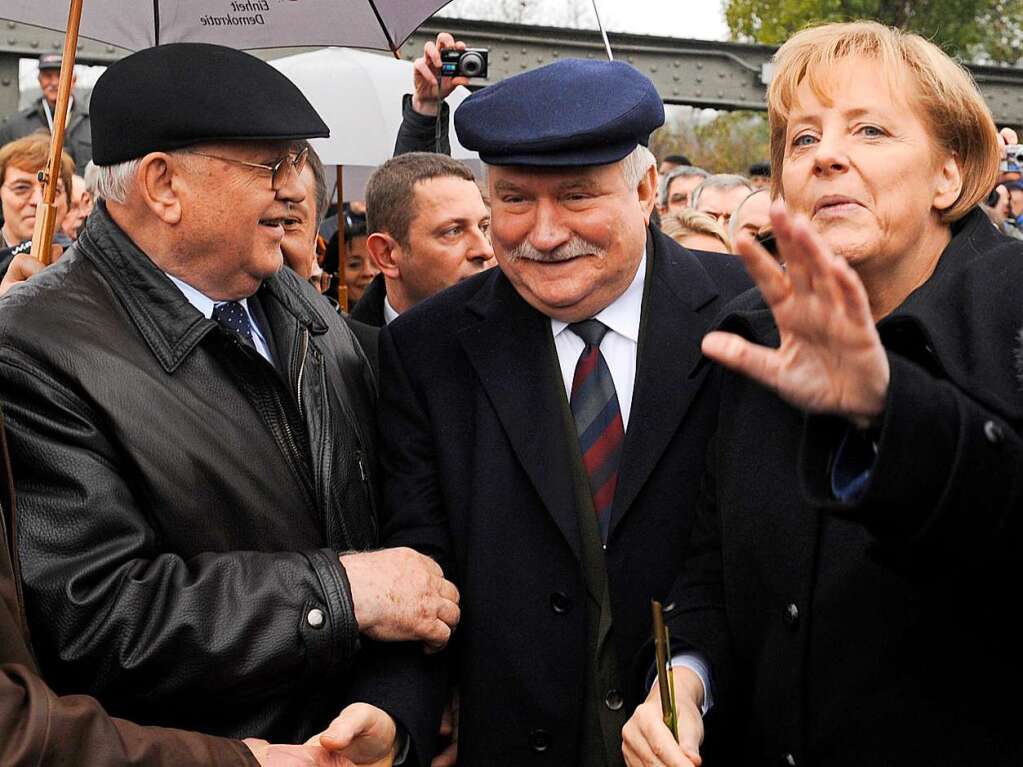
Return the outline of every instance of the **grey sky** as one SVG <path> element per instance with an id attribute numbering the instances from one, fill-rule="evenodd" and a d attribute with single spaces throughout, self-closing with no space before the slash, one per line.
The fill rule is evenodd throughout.
<path id="1" fill-rule="evenodd" d="M 723 0 L 597 0 L 602 19 L 609 30 L 685 38 L 724 40 L 728 35 L 723 14 Z M 592 10 L 592 0 L 455 0 L 442 10 L 443 15 L 510 21 L 522 21 L 559 26 L 597 27 Z"/>

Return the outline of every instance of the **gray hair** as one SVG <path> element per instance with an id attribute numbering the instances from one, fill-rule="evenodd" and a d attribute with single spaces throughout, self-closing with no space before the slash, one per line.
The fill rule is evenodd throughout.
<path id="1" fill-rule="evenodd" d="M 630 189 L 636 188 L 651 166 L 656 167 L 656 159 L 652 153 L 646 146 L 640 144 L 628 155 L 620 161 L 619 160 L 626 183 Z"/>
<path id="2" fill-rule="evenodd" d="M 96 166 L 97 172 L 95 183 L 97 198 L 123 204 L 126 202 L 129 193 L 135 182 L 136 175 L 139 169 L 142 157 L 107 166 Z"/>
<path id="3" fill-rule="evenodd" d="M 658 195 L 660 207 L 664 207 L 668 206 L 669 190 L 672 182 L 676 179 L 682 177 L 693 177 L 706 178 L 712 175 L 707 171 L 697 166 L 683 165 L 675 168 L 661 177 Z"/>
<path id="4" fill-rule="evenodd" d="M 90 160 L 86 165 L 83 172 L 83 177 L 87 191 L 93 201 L 100 199 L 98 188 L 99 168 Z"/>
<path id="5" fill-rule="evenodd" d="M 710 188 L 727 190 L 735 188 L 744 187 L 753 192 L 755 189 L 750 180 L 743 176 L 735 174 L 715 174 L 704 179 L 693 191 L 690 198 L 690 207 L 696 208 L 703 190 Z"/>
<path id="6" fill-rule="evenodd" d="M 728 231 L 729 239 L 734 242 L 738 229 L 739 214 L 744 205 L 754 196 L 758 194 L 768 194 L 769 190 L 765 188 L 761 188 L 753 191 L 738 205 L 730 218 Z"/>

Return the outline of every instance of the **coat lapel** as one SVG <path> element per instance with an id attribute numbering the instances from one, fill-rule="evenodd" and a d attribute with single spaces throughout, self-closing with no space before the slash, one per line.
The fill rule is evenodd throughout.
<path id="1" fill-rule="evenodd" d="M 505 431 L 512 450 L 577 558 L 581 557 L 577 503 L 572 479 L 571 448 L 566 436 L 563 386 L 553 345 L 549 319 L 530 307 L 517 293 L 503 274 L 496 273 L 466 307 L 478 320 L 459 331 L 459 339 Z"/>
<path id="2" fill-rule="evenodd" d="M 694 254 L 671 245 L 663 235 L 652 233 L 647 242 L 648 268 L 644 294 L 635 384 L 630 418 L 612 513 L 610 535 L 627 512 L 673 437 L 706 376 L 706 366 L 695 376 L 690 376 L 701 356 L 700 344 L 716 309 L 717 288 Z"/>

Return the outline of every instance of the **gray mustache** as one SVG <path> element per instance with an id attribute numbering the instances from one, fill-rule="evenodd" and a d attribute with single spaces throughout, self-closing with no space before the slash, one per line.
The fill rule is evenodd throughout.
<path id="1" fill-rule="evenodd" d="M 521 259 L 550 263 L 566 261 L 579 256 L 591 254 L 601 258 L 606 257 L 607 251 L 575 235 L 571 240 L 550 251 L 540 251 L 525 240 L 508 252 L 509 259 L 513 261 Z"/>

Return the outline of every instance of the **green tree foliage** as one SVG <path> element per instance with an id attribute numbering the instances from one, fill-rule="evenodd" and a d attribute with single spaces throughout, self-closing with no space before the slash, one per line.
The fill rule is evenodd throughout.
<path id="1" fill-rule="evenodd" d="M 769 130 L 765 113 L 742 111 L 719 113 L 717 117 L 709 121 L 700 121 L 696 113 L 685 117 L 672 114 L 667 124 L 652 135 L 650 148 L 659 159 L 670 154 L 684 154 L 695 164 L 713 173 L 735 173 L 746 175 L 751 164 L 769 160 Z"/>
<path id="2" fill-rule="evenodd" d="M 947 52 L 969 62 L 1013 64 L 1023 61 L 1023 0 L 724 0 L 725 17 L 734 39 L 779 45 L 796 31 L 812 23 L 872 19 L 891 26 L 918 33 L 939 45 Z"/>

